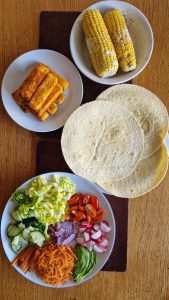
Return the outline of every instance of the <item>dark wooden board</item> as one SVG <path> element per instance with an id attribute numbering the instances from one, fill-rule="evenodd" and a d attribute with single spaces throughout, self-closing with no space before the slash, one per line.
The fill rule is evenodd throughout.
<path id="1" fill-rule="evenodd" d="M 44 49 L 49 49 L 57 51 L 63 54 L 71 59 L 71 56 L 69 48 L 69 37 L 72 26 L 79 13 L 80 12 L 42 12 L 40 16 L 40 27 L 39 48 Z M 115 217 L 116 227 L 116 237 L 114 249 L 108 261 L 102 270 L 106 271 L 113 271 L 122 272 L 126 270 L 127 262 L 127 235 L 128 213 L 128 199 L 118 198 L 107 194 L 106 196 L 112 208 Z M 54 171 L 62 171 L 71 172 L 66 163 L 63 157 L 61 149 L 60 140 L 62 129 L 49 133 L 42 133 L 38 134 L 37 155 L 37 174 Z M 84 87 L 84 92 L 83 103 L 93 100 L 104 90 L 109 86 L 105 85 L 101 85 L 90 80 L 81 73 Z"/>

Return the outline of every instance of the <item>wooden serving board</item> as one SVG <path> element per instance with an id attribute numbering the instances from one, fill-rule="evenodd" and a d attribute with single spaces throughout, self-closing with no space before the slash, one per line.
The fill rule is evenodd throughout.
<path id="1" fill-rule="evenodd" d="M 72 26 L 79 13 L 80 12 L 41 12 L 40 19 L 40 27 L 39 48 L 44 49 L 51 49 L 59 52 L 71 59 L 71 56 L 69 48 L 69 37 Z M 127 236 L 128 214 L 128 199 L 118 198 L 111 195 L 105 195 L 107 198 L 112 208 L 115 217 L 116 227 L 116 237 L 114 249 L 108 261 L 102 270 L 106 271 L 113 271 L 122 272 L 126 271 L 127 261 Z M 37 152 L 37 174 L 41 174 L 47 172 L 58 171 L 71 172 L 63 157 L 61 149 L 60 141 L 62 129 L 48 133 L 37 133 L 38 137 Z M 84 87 L 84 92 L 83 103 L 93 100 L 104 90 L 109 86 L 96 83 L 90 80 L 82 74 L 81 75 Z"/>

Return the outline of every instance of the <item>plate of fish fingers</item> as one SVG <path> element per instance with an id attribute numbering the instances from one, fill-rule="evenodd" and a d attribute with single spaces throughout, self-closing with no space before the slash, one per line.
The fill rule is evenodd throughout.
<path id="1" fill-rule="evenodd" d="M 70 60 L 62 54 L 51 50 L 40 49 L 25 53 L 14 60 L 8 68 L 4 76 L 1 89 L 2 101 L 7 112 L 16 123 L 26 129 L 37 132 L 48 132 L 58 129 L 63 126 L 70 115 L 81 103 L 83 95 L 83 84 L 79 72 Z"/>

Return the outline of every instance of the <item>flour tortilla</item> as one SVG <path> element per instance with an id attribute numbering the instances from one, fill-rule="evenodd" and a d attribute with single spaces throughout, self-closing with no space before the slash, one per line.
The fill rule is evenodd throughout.
<path id="1" fill-rule="evenodd" d="M 110 101 L 115 104 L 121 105 L 133 114 L 137 120 L 143 130 L 144 134 L 144 150 L 142 155 L 142 159 L 146 158 L 153 154 L 156 150 L 160 148 L 167 134 L 168 130 L 168 114 L 166 108 L 159 98 L 151 92 L 144 88 L 136 85 L 130 84 L 123 84 L 117 86 L 111 87 L 103 92 L 98 96 L 97 100 L 103 100 Z"/>
<path id="2" fill-rule="evenodd" d="M 168 167 L 168 157 L 167 150 L 165 144 L 163 144 L 160 149 L 159 149 L 150 157 L 140 161 L 137 166 L 135 170 L 127 177 L 121 180 L 117 181 L 102 182 L 98 182 L 99 186 L 100 186 L 106 191 L 118 197 L 133 198 L 143 195 L 155 188 L 163 179 L 167 171 Z"/>
<path id="3" fill-rule="evenodd" d="M 61 140 L 62 152 L 67 163 L 73 172 L 92 181 L 103 180 L 103 181 L 112 180 L 117 180 L 125 177 L 129 175 L 137 165 L 143 150 L 143 133 L 135 118 L 126 110 L 119 106 L 107 101 L 94 101 L 83 105 L 76 110 L 69 118 L 64 127 Z"/>

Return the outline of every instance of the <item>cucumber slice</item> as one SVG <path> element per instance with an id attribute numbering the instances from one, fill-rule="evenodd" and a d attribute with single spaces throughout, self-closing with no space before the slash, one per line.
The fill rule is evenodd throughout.
<path id="1" fill-rule="evenodd" d="M 29 232 L 36 231 L 34 227 L 30 226 L 26 228 Z"/>
<path id="2" fill-rule="evenodd" d="M 20 241 L 20 234 L 16 236 L 12 239 L 11 244 L 11 246 L 14 252 L 16 253 L 20 252 L 19 251 L 22 247 L 22 245 Z"/>
<path id="3" fill-rule="evenodd" d="M 30 232 L 27 228 L 25 228 L 22 233 L 23 238 L 27 241 L 29 240 L 29 236 Z"/>
<path id="4" fill-rule="evenodd" d="M 7 234 L 9 238 L 17 236 L 21 231 L 21 229 L 16 225 L 10 224 L 7 229 Z"/>
<path id="5" fill-rule="evenodd" d="M 28 240 L 24 239 L 23 234 L 22 232 L 20 235 L 19 241 L 20 239 L 20 242 L 26 244 L 27 245 L 28 244 Z"/>
<path id="6" fill-rule="evenodd" d="M 19 234 L 13 238 L 11 242 L 12 245 L 17 246 L 19 244 L 20 240 L 20 234 Z"/>
<path id="7" fill-rule="evenodd" d="M 20 243 L 16 246 L 11 244 L 12 250 L 16 253 L 17 253 L 21 250 L 22 246 L 22 244 Z"/>
<path id="8" fill-rule="evenodd" d="M 37 230 L 31 226 L 30 226 L 26 228 L 25 228 L 22 233 L 23 238 L 27 241 L 29 241 L 31 231 L 32 232 Z"/>
<path id="9" fill-rule="evenodd" d="M 14 210 L 11 214 L 11 217 L 16 221 L 22 221 L 22 219 L 18 212 L 19 211 Z"/>
<path id="10" fill-rule="evenodd" d="M 29 237 L 30 242 L 31 242 L 38 245 L 40 247 L 42 247 L 44 243 L 45 239 L 45 236 L 39 231 L 32 231 L 34 232 L 30 232 L 30 239 Z"/>
<path id="11" fill-rule="evenodd" d="M 17 225 L 21 230 L 24 230 L 25 229 L 25 225 L 21 222 Z"/>

